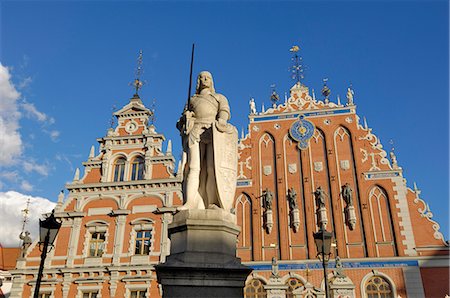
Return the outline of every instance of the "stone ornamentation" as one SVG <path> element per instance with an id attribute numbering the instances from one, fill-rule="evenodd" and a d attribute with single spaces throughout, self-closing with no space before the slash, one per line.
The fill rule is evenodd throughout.
<path id="1" fill-rule="evenodd" d="M 272 230 L 273 226 L 273 213 L 272 209 L 273 193 L 267 188 L 266 188 L 260 197 L 263 201 L 264 215 L 264 226 L 266 230 L 267 233 L 270 234 Z"/>
<path id="2" fill-rule="evenodd" d="M 340 164 L 341 169 L 345 171 L 345 170 L 349 170 L 350 168 L 350 164 L 349 160 L 342 160 L 341 159 Z"/>
<path id="3" fill-rule="evenodd" d="M 316 208 L 317 221 L 320 229 L 322 226 L 325 230 L 328 222 L 326 206 L 325 203 L 325 192 L 320 185 L 314 192 L 315 199 L 317 210 Z"/>
<path id="4" fill-rule="evenodd" d="M 230 110 L 227 98 L 223 95 L 215 92 L 212 75 L 208 71 L 203 71 L 198 75 L 196 91 L 190 100 L 177 124 L 182 136 L 184 173 L 183 186 L 184 205 L 177 209 L 181 210 L 192 209 L 221 208 L 229 212 L 231 209 L 236 187 L 237 171 L 237 152 L 238 134 L 236 128 L 227 122 L 230 118 Z"/>
<path id="5" fill-rule="evenodd" d="M 294 231 L 294 232 L 298 232 L 300 225 L 300 218 L 298 205 L 297 200 L 297 194 L 294 188 L 290 187 L 292 188 L 288 189 L 287 197 L 289 205 L 290 213 L 290 219 L 291 225 Z"/>
<path id="6" fill-rule="evenodd" d="M 288 166 L 288 170 L 290 174 L 295 174 L 297 171 L 297 164 L 293 163 L 294 164 L 289 164 Z"/>
<path id="7" fill-rule="evenodd" d="M 345 209 L 344 207 L 346 222 L 350 229 L 350 230 L 354 230 L 354 229 L 356 225 L 356 214 L 354 206 L 353 197 L 352 191 L 353 193 L 353 191 L 349 184 L 350 183 L 347 183 L 341 187 L 341 194 L 343 199 L 346 204 Z"/>
<path id="8" fill-rule="evenodd" d="M 315 162 L 314 163 L 314 170 L 317 172 L 321 172 L 323 169 L 323 163 L 319 161 Z"/>
<path id="9" fill-rule="evenodd" d="M 298 148 L 302 150 L 303 150 L 307 149 L 309 145 L 309 141 L 312 137 L 314 133 L 315 129 L 315 127 L 313 123 L 307 120 L 302 117 L 300 117 L 297 121 L 292 124 L 289 130 L 290 135 L 292 138 L 298 142 Z"/>

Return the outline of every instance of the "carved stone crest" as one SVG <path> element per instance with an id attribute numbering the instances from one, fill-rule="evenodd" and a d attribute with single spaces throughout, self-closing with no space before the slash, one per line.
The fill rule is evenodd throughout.
<path id="1" fill-rule="evenodd" d="M 288 165 L 288 170 L 290 174 L 293 174 L 297 172 L 297 164 L 295 163 L 291 164 Z"/>
<path id="2" fill-rule="evenodd" d="M 342 170 L 346 170 L 350 169 L 350 164 L 349 160 L 341 160 L 340 162 L 340 166 Z"/>
<path id="3" fill-rule="evenodd" d="M 263 171 L 264 175 L 268 176 L 268 175 L 272 174 L 272 167 L 269 165 L 267 165 L 263 167 Z"/>
<path id="4" fill-rule="evenodd" d="M 321 172 L 323 169 L 323 163 L 319 161 L 315 162 L 314 163 L 314 170 L 317 172 Z"/>

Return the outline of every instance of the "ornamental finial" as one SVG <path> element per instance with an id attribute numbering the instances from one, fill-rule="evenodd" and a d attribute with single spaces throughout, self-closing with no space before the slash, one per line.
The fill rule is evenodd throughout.
<path id="1" fill-rule="evenodd" d="M 327 84 L 328 78 L 324 78 L 323 81 L 323 87 L 321 91 L 322 94 L 325 98 L 325 103 L 328 103 L 329 101 L 329 95 L 331 94 L 331 90 L 328 88 Z"/>
<path id="2" fill-rule="evenodd" d="M 302 62 L 302 57 L 301 57 L 297 54 L 300 49 L 298 45 L 293 45 L 289 51 L 294 54 L 293 55 L 291 59 L 292 61 L 291 74 L 293 79 L 295 80 L 297 84 L 301 84 L 300 80 L 304 78 L 304 77 L 303 73 L 304 69 Z"/>
<path id="3" fill-rule="evenodd" d="M 138 92 L 143 86 L 146 82 L 141 80 L 141 76 L 143 73 L 143 66 L 142 68 L 143 60 L 143 51 L 141 50 L 140 49 L 139 54 L 137 61 L 137 65 L 135 73 L 135 78 L 133 82 L 129 84 L 131 85 L 135 88 L 135 92 L 134 97 L 139 97 Z"/>

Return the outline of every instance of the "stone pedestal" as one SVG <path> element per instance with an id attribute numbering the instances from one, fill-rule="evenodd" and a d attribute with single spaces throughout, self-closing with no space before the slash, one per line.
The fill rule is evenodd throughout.
<path id="1" fill-rule="evenodd" d="M 253 270 L 241 264 L 240 259 L 236 257 L 236 243 L 240 229 L 236 224 L 236 216 L 221 209 L 208 209 L 206 210 L 184 210 L 177 213 L 173 219 L 173 223 L 169 225 L 169 237 L 171 241 L 170 255 L 166 257 L 166 262 L 156 266 L 158 282 L 162 285 L 164 298 L 173 297 L 243 297 L 243 289 L 247 276 Z"/>

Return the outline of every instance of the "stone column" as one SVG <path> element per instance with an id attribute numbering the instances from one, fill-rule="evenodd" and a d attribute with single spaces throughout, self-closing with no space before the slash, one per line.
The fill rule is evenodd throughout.
<path id="1" fill-rule="evenodd" d="M 167 258 L 165 263 L 156 266 L 158 282 L 162 285 L 164 298 L 175 297 L 243 297 L 243 290 L 247 276 L 252 270 L 248 267 L 242 265 L 240 259 L 236 257 L 236 242 L 240 229 L 236 224 L 236 216 L 221 209 L 208 209 L 204 210 L 182 210 L 173 217 L 173 223 L 169 225 L 169 236 L 171 240 L 170 254 Z"/>

